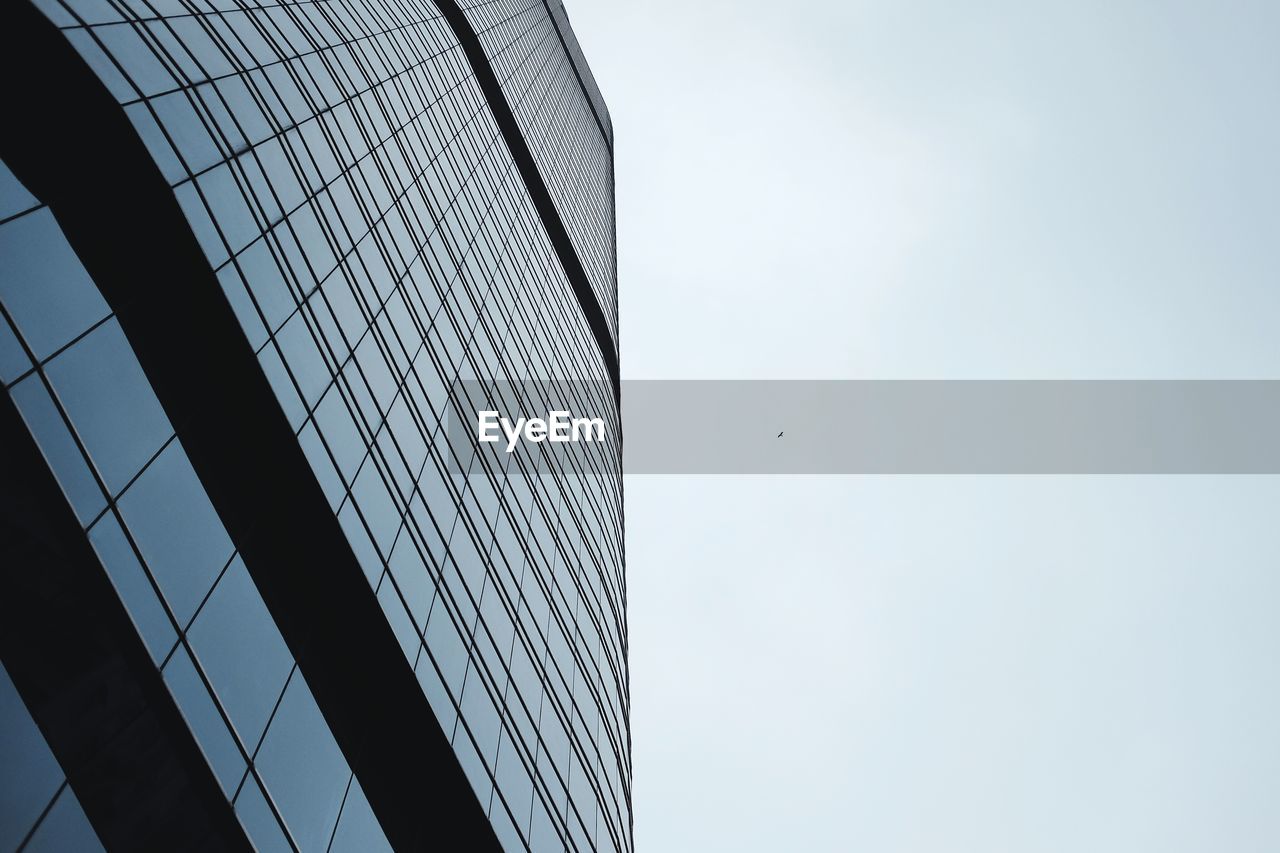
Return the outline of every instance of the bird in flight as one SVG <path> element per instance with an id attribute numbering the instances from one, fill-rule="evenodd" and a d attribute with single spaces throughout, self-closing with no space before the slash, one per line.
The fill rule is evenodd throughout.
<path id="1" fill-rule="evenodd" d="M 784 431 L 780 431 L 777 436 L 777 438 L 779 438 L 783 437 Z"/>

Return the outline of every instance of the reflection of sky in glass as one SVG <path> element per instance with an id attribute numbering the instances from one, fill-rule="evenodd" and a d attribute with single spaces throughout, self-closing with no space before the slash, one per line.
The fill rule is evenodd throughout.
<path id="1" fill-rule="evenodd" d="M 651 3 L 575 0 L 568 10 L 612 112 L 618 143 L 619 272 L 624 375 L 634 378 L 1275 378 L 1280 372 L 1278 264 L 1280 121 L 1270 103 L 1280 66 L 1273 46 L 1280 8 L 1260 2 L 904 3 Z M 659 850 L 1272 850 L 1280 846 L 1280 821 L 1269 795 L 1280 781 L 1280 688 L 1276 675 L 1275 480 L 1266 478 L 998 478 L 630 479 L 626 488 L 638 844 Z"/>

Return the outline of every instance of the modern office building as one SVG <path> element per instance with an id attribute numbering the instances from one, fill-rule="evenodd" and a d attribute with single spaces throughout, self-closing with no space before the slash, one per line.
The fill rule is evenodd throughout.
<path id="1" fill-rule="evenodd" d="M 0 599 L 0 850 L 631 851 L 632 845 L 611 121 L 559 0 L 9 0 L 0 6 Z M 543 380 L 575 379 L 576 407 L 608 420 L 609 452 L 595 457 L 477 454 L 451 459 L 443 438 L 459 379 L 491 380 L 534 397 Z M 508 410 L 539 410 L 539 399 L 502 400 Z"/>

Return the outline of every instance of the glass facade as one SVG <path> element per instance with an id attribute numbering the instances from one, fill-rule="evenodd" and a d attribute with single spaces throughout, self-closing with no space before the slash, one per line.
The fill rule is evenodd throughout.
<path id="1" fill-rule="evenodd" d="M 0 764 L 4 769 L 0 784 L 0 849 L 39 851 L 102 851 L 103 847 L 67 782 L 66 776 L 28 711 L 4 668 L 0 665 Z"/>
<path id="2" fill-rule="evenodd" d="M 339 525 L 371 602 L 375 601 L 434 720 L 458 761 L 457 785 L 470 786 L 503 850 L 632 850 L 620 453 L 594 471 L 549 456 L 540 464 L 473 455 L 463 478 L 451 474 L 443 434 L 455 381 L 585 380 L 579 409 L 605 416 L 618 437 L 616 310 L 611 123 L 559 3 L 508 0 L 471 4 L 346 0 L 277 3 L 236 0 L 40 0 L 35 4 L 115 101 L 171 193 L 277 404 L 329 509 L 324 523 Z M 220 475 L 190 451 L 191 420 L 151 377 L 162 354 L 136 336 L 117 289 L 104 284 L 55 202 L 29 193 L 16 162 L 0 169 L 0 376 L 251 845 L 263 850 L 392 850 L 393 803 L 341 727 L 344 711 L 327 705 L 313 680 L 326 661 L 307 658 L 294 619 L 260 586 L 271 569 L 239 546 L 225 489 L 206 486 Z M 93 833 L 56 763 L 31 733 L 16 736 L 53 786 L 41 802 L 14 804 L 17 841 L 37 850 L 45 826 Z M 501 93 L 484 90 L 459 36 L 460 17 L 479 47 Z M 592 330 L 574 270 L 583 271 L 609 335 Z M 538 400 L 503 400 L 509 411 L 538 411 Z M 503 108 L 516 118 L 518 139 L 494 117 Z M 568 233 L 573 264 L 551 235 Z"/>

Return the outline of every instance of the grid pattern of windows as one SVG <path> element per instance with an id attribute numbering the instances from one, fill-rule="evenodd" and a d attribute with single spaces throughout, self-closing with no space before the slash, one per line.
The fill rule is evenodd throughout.
<path id="1" fill-rule="evenodd" d="M 462 4 L 513 106 L 514 113 L 575 246 L 616 343 L 617 321 L 612 147 L 596 118 L 604 106 L 594 104 L 583 88 L 578 67 L 565 49 L 558 27 L 543 0 L 464 0 Z"/>
<path id="2" fill-rule="evenodd" d="M 268 850 L 366 850 L 389 849 L 364 797 L 266 608 L 216 514 L 113 314 L 67 243 L 48 208 L 33 199 L 0 162 L 0 378 L 39 445 L 223 789 L 256 846 Z"/>
<path id="3" fill-rule="evenodd" d="M 230 0 L 38 0 L 41 7 L 115 95 L 170 184 L 432 706 L 507 850 L 631 850 L 630 771 L 620 457 L 499 463 L 478 454 L 465 461 L 466 477 L 451 476 L 443 434 L 451 384 L 460 379 L 504 380 L 527 392 L 527 380 L 580 379 L 575 409 L 607 418 L 610 437 L 621 435 L 604 360 L 463 53 L 434 4 L 420 0 L 333 0 L 295 3 Z M 11 346 L 0 329 L 0 359 L 16 351 L 12 391 L 77 511 L 255 841 L 271 826 L 305 850 L 325 832 L 343 838 L 346 815 L 369 811 L 338 750 L 312 749 L 311 738 L 333 743 L 287 653 L 256 654 L 275 696 L 241 689 L 213 663 L 216 656 L 284 646 L 137 366 L 125 440 L 105 401 L 80 424 L 70 394 L 92 398 L 94 384 L 57 360 L 96 348 L 124 365 L 132 361 L 127 342 L 102 303 L 85 294 L 86 305 L 55 311 L 58 343 L 41 350 L 15 301 Z M 615 332 L 611 168 L 608 151 L 543 4 L 523 13 L 514 6 L 484 26 L 493 67 L 525 131 Z M 247 611 L 261 616 L 242 648 L 228 642 L 218 621 Z M 199 528 L 176 532 L 158 496 L 183 495 L 182 522 Z M 170 571 L 178 541 L 202 556 Z M 541 400 L 503 400 L 507 411 L 538 412 Z M 272 739 L 273 719 L 289 713 L 291 736 Z M 302 779 L 275 781 L 270 766 L 293 767 Z M 97 354 L 80 356 L 83 370 L 105 369 Z M 50 237 L 40 251 L 75 257 Z M 4 224 L 45 215 L 37 207 Z M 346 771 L 344 786 L 320 784 Z"/>

